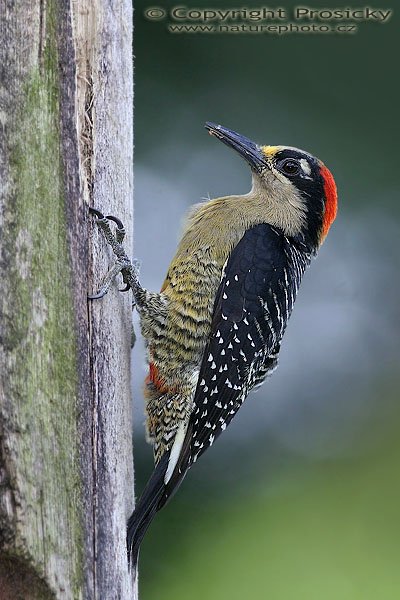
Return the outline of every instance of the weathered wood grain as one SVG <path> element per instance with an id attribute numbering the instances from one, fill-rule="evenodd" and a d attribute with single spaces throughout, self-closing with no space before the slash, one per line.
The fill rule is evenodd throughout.
<path id="1" fill-rule="evenodd" d="M 1 180 L 0 295 L 0 595 L 1 599 L 126 599 L 134 597 L 125 554 L 125 521 L 133 506 L 133 471 L 131 433 L 130 363 L 130 298 L 113 288 L 103 301 L 87 304 L 86 293 L 97 286 L 112 257 L 87 213 L 88 204 L 122 217 L 130 233 L 132 222 L 132 18 L 130 2 L 101 0 L 74 2 L 50 0 L 13 2 L 0 0 L 0 79 L 0 176 Z M 128 234 L 127 248 L 133 239 Z"/>

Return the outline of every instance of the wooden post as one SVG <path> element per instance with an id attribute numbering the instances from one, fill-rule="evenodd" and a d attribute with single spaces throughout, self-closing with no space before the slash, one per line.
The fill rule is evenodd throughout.
<path id="1" fill-rule="evenodd" d="M 133 467 L 131 438 L 130 353 L 131 294 L 119 294 L 116 284 L 103 301 L 87 302 L 86 294 L 97 287 L 113 258 L 87 211 L 89 205 L 122 218 L 128 232 L 126 247 L 131 252 L 133 116 L 132 83 L 132 13 L 130 0 L 38 0 L 0 1 L 0 129 L 0 164 L 1 198 L 0 227 L 0 596 L 1 600 L 91 599 L 130 600 L 136 597 L 127 568 L 124 525 L 133 507 Z"/>

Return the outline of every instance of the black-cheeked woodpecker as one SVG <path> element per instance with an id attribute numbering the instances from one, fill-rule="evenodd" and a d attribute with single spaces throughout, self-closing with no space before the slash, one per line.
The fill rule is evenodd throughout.
<path id="1" fill-rule="evenodd" d="M 282 338 L 305 270 L 326 236 L 336 215 L 337 197 L 335 182 L 328 168 L 319 160 L 308 153 L 292 147 L 257 145 L 245 137 L 219 125 L 207 123 L 206 127 L 211 134 L 238 152 L 249 163 L 252 173 L 252 188 L 249 194 L 217 198 L 195 206 L 189 215 L 183 235 L 159 293 L 149 292 L 140 285 L 136 267 L 130 263 L 121 244 L 123 231 L 119 220 L 116 235 L 112 234 L 106 217 L 99 221 L 117 257 L 117 262 L 98 297 L 105 293 L 116 273 L 121 270 L 125 283 L 132 289 L 147 349 L 149 372 L 145 385 L 148 439 L 154 446 L 155 468 L 128 523 L 127 542 L 131 566 L 135 570 L 141 541 L 156 512 L 162 508 L 180 484 L 191 466 L 214 442 L 229 424 L 252 388 L 260 384 L 276 367 Z"/>

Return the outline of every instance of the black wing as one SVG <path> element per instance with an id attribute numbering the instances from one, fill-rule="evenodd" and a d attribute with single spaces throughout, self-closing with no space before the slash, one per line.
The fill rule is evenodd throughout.
<path id="1" fill-rule="evenodd" d="M 234 249 L 225 267 L 216 298 L 210 338 L 204 353 L 194 400 L 194 406 L 178 461 L 168 486 L 172 490 L 174 484 L 191 465 L 215 440 L 229 424 L 251 389 L 262 381 L 276 365 L 281 340 L 294 303 L 300 281 L 306 267 L 310 261 L 310 256 L 301 245 L 290 243 L 283 233 L 268 224 L 259 224 L 248 230 Z"/>

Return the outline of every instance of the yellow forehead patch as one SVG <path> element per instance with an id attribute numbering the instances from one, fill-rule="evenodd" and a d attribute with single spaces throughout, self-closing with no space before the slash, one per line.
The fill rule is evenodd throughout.
<path id="1" fill-rule="evenodd" d="M 271 158 L 279 151 L 281 147 L 279 146 L 261 146 L 261 150 L 263 153 L 267 158 Z"/>

